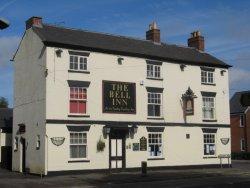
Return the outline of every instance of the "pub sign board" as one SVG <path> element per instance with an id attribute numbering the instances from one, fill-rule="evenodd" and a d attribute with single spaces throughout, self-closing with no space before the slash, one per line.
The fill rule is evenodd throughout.
<path id="1" fill-rule="evenodd" d="M 136 84 L 134 83 L 125 82 L 109 81 L 103 81 L 103 112 L 106 113 L 118 113 L 131 114 L 135 114 L 136 112 Z"/>

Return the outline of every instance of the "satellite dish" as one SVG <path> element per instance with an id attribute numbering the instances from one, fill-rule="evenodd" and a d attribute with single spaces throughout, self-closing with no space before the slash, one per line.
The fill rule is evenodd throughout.
<path id="1" fill-rule="evenodd" d="M 8 27 L 9 27 L 9 22 L 6 20 L 2 18 L 0 18 L 0 29 L 2 30 Z"/>

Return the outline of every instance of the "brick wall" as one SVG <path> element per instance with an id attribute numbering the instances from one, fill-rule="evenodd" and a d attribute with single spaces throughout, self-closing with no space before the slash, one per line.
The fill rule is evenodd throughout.
<path id="1" fill-rule="evenodd" d="M 245 132 L 245 127 L 240 127 L 240 115 L 232 115 L 230 116 L 231 128 L 231 148 L 232 152 L 241 152 L 240 143 L 240 139 L 245 139 L 246 141 L 245 135 L 246 137 Z M 250 137 L 250 134 L 249 135 Z"/>

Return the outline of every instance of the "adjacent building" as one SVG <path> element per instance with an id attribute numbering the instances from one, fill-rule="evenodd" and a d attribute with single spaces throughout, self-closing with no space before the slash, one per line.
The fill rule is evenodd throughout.
<path id="1" fill-rule="evenodd" d="M 182 46 L 163 43 L 160 39 L 160 31 L 154 22 L 146 33 L 146 40 L 76 29 L 62 27 L 45 24 L 41 17 L 33 17 L 26 21 L 26 30 L 13 60 L 15 69 L 14 88 L 13 171 L 47 174 L 65 171 L 118 169 L 123 168 L 139 168 L 142 161 L 146 161 L 149 167 L 198 166 L 213 166 L 220 164 L 219 155 L 231 154 L 228 76 L 228 65 L 204 51 L 204 37 L 197 31 L 192 33 L 188 41 L 188 46 Z"/>
<path id="2" fill-rule="evenodd" d="M 11 168 L 11 164 L 12 158 L 11 153 L 12 155 L 12 148 L 11 150 L 12 144 L 12 131 L 13 113 L 13 109 L 11 108 L 0 108 L 0 159 L 1 167 L 6 168 Z"/>
<path id="3" fill-rule="evenodd" d="M 232 152 L 237 153 L 246 152 L 250 152 L 249 143 L 250 145 L 250 107 L 248 106 L 243 106 L 241 102 L 242 95 L 245 94 L 250 93 L 250 91 L 244 91 L 240 92 L 236 92 L 230 100 L 230 110 L 231 130 L 231 137 L 232 141 L 231 142 Z"/>

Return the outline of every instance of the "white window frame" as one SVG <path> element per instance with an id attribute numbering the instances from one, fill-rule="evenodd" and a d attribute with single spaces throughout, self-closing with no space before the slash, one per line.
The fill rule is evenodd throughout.
<path id="1" fill-rule="evenodd" d="M 162 158 L 163 156 L 163 133 L 161 132 L 148 132 L 148 157 L 151 158 Z M 151 150 L 150 145 L 161 145 L 161 155 L 157 156 L 152 156 L 150 153 Z M 159 139 L 159 137 L 157 138 L 155 138 L 151 137 L 150 139 L 150 135 L 157 135 L 157 136 L 161 135 Z M 152 140 L 152 142 L 154 141 L 152 139 L 154 139 L 158 141 L 154 143 L 151 143 L 150 144 L 150 140 Z"/>
<path id="2" fill-rule="evenodd" d="M 88 159 L 88 133 L 85 131 L 77 132 L 79 131 L 70 131 L 69 134 L 69 156 L 70 160 L 83 160 Z M 74 145 L 81 146 L 86 146 L 86 157 L 71 157 L 71 146 L 76 146 Z M 71 135 L 72 134 L 86 134 L 86 143 L 71 143 L 72 140 Z M 78 138 L 79 140 L 79 137 Z"/>
<path id="3" fill-rule="evenodd" d="M 203 133 L 203 155 L 207 157 L 208 155 L 208 157 L 211 156 L 216 156 L 216 150 L 217 152 L 216 145 L 216 133 Z M 210 145 L 214 145 L 214 154 L 205 154 L 204 149 L 205 151 L 205 147 L 207 147 L 207 144 L 210 148 Z M 211 142 L 211 140 L 208 140 L 212 138 L 206 138 L 207 142 L 205 142 L 205 135 L 213 136 L 214 138 L 214 142 Z"/>
<path id="4" fill-rule="evenodd" d="M 69 58 L 69 70 L 79 71 L 83 71 L 83 72 L 88 70 L 88 57 L 84 56 L 76 55 L 70 55 Z M 82 60 L 82 62 L 79 61 Z"/>
<path id="5" fill-rule="evenodd" d="M 69 114 L 76 115 L 86 115 L 88 112 L 88 88 L 86 87 L 69 87 L 69 101 L 68 99 L 69 103 Z M 70 110 L 70 101 L 72 100 L 81 101 L 86 103 L 86 112 L 84 113 L 71 113 Z M 72 98 L 71 98 L 70 94 L 71 96 L 71 88 L 78 88 L 78 90 L 81 89 L 86 90 L 86 99 Z M 79 91 L 78 94 L 79 96 Z"/>
<path id="6" fill-rule="evenodd" d="M 14 150 L 14 151 L 18 151 L 18 137 L 15 137 L 14 140 L 14 148 L 13 146 Z"/>
<path id="7" fill-rule="evenodd" d="M 203 120 L 215 120 L 216 118 L 216 101 L 215 97 L 202 96 L 202 116 Z M 213 110 L 214 117 L 205 117 L 205 109 L 207 109 L 206 111 L 210 110 L 208 109 Z M 212 101 L 213 102 L 209 101 L 214 104 L 213 105 L 212 107 L 211 104 L 208 106 L 204 105 L 206 104 L 208 104 L 203 101 L 205 100 L 214 100 Z"/>
<path id="8" fill-rule="evenodd" d="M 162 106 L 163 103 L 162 98 L 162 93 L 160 92 L 147 92 L 147 116 L 149 117 L 157 117 L 161 118 L 163 113 L 162 112 L 163 107 Z M 148 111 L 149 106 L 148 108 L 149 105 L 156 105 L 154 106 L 159 105 L 160 107 L 160 115 L 158 116 L 155 115 L 151 116 L 149 114 L 149 109 Z M 153 97 L 149 98 L 151 97 L 149 96 L 155 96 Z M 160 103 L 157 101 L 160 100 Z"/>
<path id="9" fill-rule="evenodd" d="M 240 147 L 241 151 L 246 151 L 246 144 L 245 139 L 240 139 Z"/>
<path id="10" fill-rule="evenodd" d="M 37 135 L 36 138 L 36 150 L 39 150 L 41 145 L 41 140 L 40 135 Z"/>
<path id="11" fill-rule="evenodd" d="M 161 79 L 161 65 L 159 65 L 149 64 L 148 62 L 147 67 L 147 78 L 150 78 Z"/>
<path id="12" fill-rule="evenodd" d="M 244 115 L 240 115 L 240 125 L 238 126 L 243 127 L 244 127 Z"/>
<path id="13" fill-rule="evenodd" d="M 215 80 L 214 71 L 201 70 L 201 83 L 204 84 L 214 84 L 215 82 Z"/>

